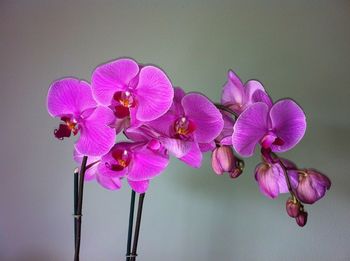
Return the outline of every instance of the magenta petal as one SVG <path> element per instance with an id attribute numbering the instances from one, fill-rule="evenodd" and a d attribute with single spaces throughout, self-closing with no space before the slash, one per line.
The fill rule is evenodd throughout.
<path id="1" fill-rule="evenodd" d="M 112 190 L 116 190 L 121 188 L 121 182 L 120 178 L 116 177 L 109 177 L 101 175 L 97 175 L 97 182 L 102 186 L 107 189 Z"/>
<path id="2" fill-rule="evenodd" d="M 136 192 L 142 194 L 140 193 L 145 193 L 147 190 L 149 186 L 149 180 L 141 181 L 132 181 L 128 179 L 128 182 L 131 188 Z"/>
<path id="3" fill-rule="evenodd" d="M 306 118 L 304 113 L 302 109 L 293 101 L 289 99 L 285 99 L 287 100 L 282 100 L 273 105 L 270 111 L 270 116 L 273 129 L 277 136 L 283 141 L 283 145 L 272 145 L 271 147 L 272 151 L 279 152 L 283 152 L 288 150 L 295 146 L 303 137 L 306 129 Z"/>
<path id="4" fill-rule="evenodd" d="M 89 156 L 87 160 L 87 168 L 84 176 L 84 180 L 86 181 L 90 181 L 95 179 L 96 177 L 97 170 L 99 163 L 101 159 L 102 158 L 98 157 Z M 81 165 L 82 161 L 84 155 L 80 153 L 75 149 L 73 155 L 74 160 L 78 163 Z"/>
<path id="5" fill-rule="evenodd" d="M 263 163 L 262 163 L 257 166 L 257 167 L 255 171 L 255 178 L 257 181 L 261 192 L 268 197 L 273 199 L 277 197 L 279 194 L 279 183 L 278 183 L 281 172 L 281 168 L 277 165 L 275 165 L 269 166 Z"/>
<path id="6" fill-rule="evenodd" d="M 190 142 L 174 138 L 160 137 L 159 140 L 164 148 L 165 148 L 176 157 L 178 158 L 182 157 L 188 153 L 191 148 L 191 143 L 193 142 Z"/>
<path id="7" fill-rule="evenodd" d="M 234 131 L 232 137 L 232 143 L 234 148 L 240 155 L 245 156 L 250 156 L 252 155 L 257 144 L 267 131 L 267 124 L 268 106 L 264 103 L 255 103 L 246 109 L 238 118 L 234 126 Z"/>
<path id="8" fill-rule="evenodd" d="M 158 68 L 153 66 L 146 66 L 141 69 L 139 76 L 139 80 L 138 84 L 136 88 L 137 96 L 137 109 L 136 118 L 141 121 L 150 121 L 155 119 L 166 113 L 166 112 L 170 107 L 172 103 L 174 95 L 174 91 L 170 81 L 164 72 Z"/>
<path id="9" fill-rule="evenodd" d="M 130 167 L 129 165 L 128 179 L 135 181 L 142 181 L 151 179 L 156 176 L 160 174 L 166 167 L 168 165 L 169 159 L 167 156 L 160 153 L 155 152 L 144 147 L 133 150 L 133 158 Z"/>
<path id="10" fill-rule="evenodd" d="M 199 143 L 198 145 L 201 152 L 206 152 L 211 151 L 215 149 L 216 145 L 214 141 L 207 143 Z M 230 138 L 231 140 L 231 137 Z M 231 142 L 232 144 L 232 141 Z"/>
<path id="11" fill-rule="evenodd" d="M 240 79 L 233 71 L 229 70 L 228 75 L 228 79 L 223 88 L 221 99 L 221 103 L 224 105 L 238 104 L 239 105 L 243 103 L 244 95 L 244 89 L 242 81 Z"/>
<path id="12" fill-rule="evenodd" d="M 74 78 L 63 78 L 65 79 L 58 80 L 52 83 L 49 89 L 47 97 L 47 106 L 49 114 L 54 117 L 58 116 L 69 115 L 79 116 L 87 109 L 96 107 L 96 103 L 93 98 L 90 86 L 87 82 Z"/>
<path id="13" fill-rule="evenodd" d="M 92 75 L 92 86 L 93 94 L 96 100 L 101 104 L 107 106 L 111 104 L 112 97 L 116 91 L 125 91 L 129 86 L 129 84 L 134 77 L 136 77 L 139 71 L 139 66 L 134 60 L 130 59 L 119 59 L 114 61 L 98 66 L 95 70 Z"/>
<path id="14" fill-rule="evenodd" d="M 185 96 L 182 100 L 182 104 L 185 112 L 186 117 L 193 122 L 196 128 L 194 132 L 195 141 L 199 143 L 207 143 L 212 141 L 219 135 L 223 128 L 224 123 L 220 112 L 209 99 L 202 95 L 197 93 L 190 93 Z"/>
<path id="15" fill-rule="evenodd" d="M 232 117 L 225 114 L 222 114 L 224 122 L 224 125 L 222 130 L 218 137 L 215 139 L 218 141 L 223 145 L 232 145 L 232 137 L 234 122 L 235 122 L 233 118 L 232 120 Z"/>
<path id="16" fill-rule="evenodd" d="M 171 136 L 174 128 L 174 124 L 177 119 L 178 119 L 178 115 L 174 114 L 172 111 L 168 111 L 167 113 L 155 120 L 146 123 L 148 124 L 145 124 L 155 131 L 158 135 L 161 134 L 165 136 Z"/>
<path id="17" fill-rule="evenodd" d="M 263 102 L 267 104 L 269 108 L 271 108 L 273 104 L 272 100 L 266 92 L 261 90 L 256 90 L 253 95 L 251 100 L 253 103 L 258 102 Z"/>
<path id="18" fill-rule="evenodd" d="M 245 102 L 251 102 L 252 100 L 253 94 L 258 90 L 265 92 L 265 90 L 263 86 L 259 81 L 255 80 L 249 80 L 245 85 Z"/>
<path id="19" fill-rule="evenodd" d="M 179 159 L 190 166 L 191 166 L 195 168 L 199 168 L 201 167 L 202 159 L 202 153 L 197 143 L 193 142 L 192 143 L 191 147 L 188 153 L 184 156 Z"/>
<path id="20" fill-rule="evenodd" d="M 82 124 L 80 132 L 81 132 L 79 140 L 76 142 L 75 147 L 80 153 L 89 156 L 98 156 L 106 154 L 112 147 L 115 142 L 115 130 L 108 126 L 113 122 L 114 118 L 114 114 L 109 108 L 103 107 L 97 107 L 94 111 Z"/>

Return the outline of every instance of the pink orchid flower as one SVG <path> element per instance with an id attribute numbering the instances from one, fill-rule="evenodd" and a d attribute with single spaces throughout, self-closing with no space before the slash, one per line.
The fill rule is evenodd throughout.
<path id="1" fill-rule="evenodd" d="M 147 123 L 138 130 L 130 129 L 128 135 L 129 138 L 135 138 L 135 135 L 130 135 L 132 131 L 136 132 L 142 130 L 147 136 L 159 141 L 162 146 L 178 158 L 193 167 L 200 167 L 202 159 L 202 151 L 215 147 L 214 140 L 220 133 L 224 124 L 221 113 L 208 98 L 201 94 L 197 93 L 190 93 L 186 94 L 182 89 L 177 87 L 175 90 L 174 100 L 172 105 L 168 112 L 161 117 L 153 121 Z"/>
<path id="2" fill-rule="evenodd" d="M 84 179 L 86 181 L 91 181 L 95 180 L 103 187 L 109 190 L 116 190 L 121 188 L 121 178 L 117 177 L 106 177 L 102 175 L 99 174 L 98 170 L 98 166 L 101 160 L 101 156 L 89 156 L 87 160 L 87 167 L 85 172 Z M 76 162 L 80 164 L 81 164 L 84 155 L 75 150 L 74 153 L 73 157 Z"/>
<path id="3" fill-rule="evenodd" d="M 139 121 L 143 122 L 153 120 L 163 115 L 171 107 L 173 96 L 173 89 L 170 81 L 164 72 L 160 69 L 151 65 L 141 66 L 131 59 L 123 58 L 98 66 L 93 73 L 92 78 L 92 85 L 93 95 L 98 103 L 104 106 L 109 106 L 114 112 L 116 119 L 114 126 L 118 132 L 130 125 L 130 119 L 132 124 L 136 124 Z"/>
<path id="4" fill-rule="evenodd" d="M 254 80 L 250 80 L 244 84 L 243 83 L 236 73 L 231 70 L 229 70 L 228 74 L 227 81 L 224 86 L 222 92 L 221 100 L 221 104 L 229 108 L 233 111 L 239 115 L 241 113 L 249 106 L 254 103 L 253 98 L 253 93 L 257 90 L 265 91 L 263 85 L 258 81 Z"/>
<path id="5" fill-rule="evenodd" d="M 75 149 L 84 155 L 93 156 L 98 156 L 107 153 L 113 145 L 115 140 L 115 131 L 108 126 L 113 122 L 114 118 L 113 112 L 109 108 L 98 106 L 93 98 L 90 86 L 87 82 L 74 78 L 63 78 L 52 83 L 49 89 L 47 97 L 47 106 L 49 114 L 53 117 L 60 118 L 63 122 L 55 132 L 56 138 L 61 139 L 80 133 L 80 136 L 75 145 Z"/>
<path id="6" fill-rule="evenodd" d="M 129 184 L 133 190 L 139 193 L 143 193 L 148 189 L 149 181 L 160 174 L 167 166 L 169 162 L 169 157 L 162 148 L 155 149 L 146 142 L 120 142 L 113 147 L 110 152 L 103 156 L 100 163 L 98 164 L 97 171 L 99 175 L 108 178 L 126 178 Z"/>
<path id="7" fill-rule="evenodd" d="M 292 99 L 284 99 L 279 101 L 274 104 L 266 93 L 258 89 L 254 94 L 252 99 L 255 103 L 251 105 L 244 111 L 239 116 L 234 126 L 234 131 L 232 137 L 232 143 L 235 150 L 242 156 L 250 156 L 252 155 L 257 144 L 260 143 L 264 149 L 270 149 L 274 152 L 284 152 L 294 147 L 303 137 L 306 129 L 306 118 L 302 109 Z"/>

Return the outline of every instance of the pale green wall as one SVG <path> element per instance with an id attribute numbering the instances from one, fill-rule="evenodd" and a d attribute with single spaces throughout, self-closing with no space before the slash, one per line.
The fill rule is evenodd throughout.
<path id="1" fill-rule="evenodd" d="M 72 224 L 72 171 L 75 166 L 71 158 L 73 139 L 62 142 L 55 140 L 52 133 L 58 122 L 49 118 L 45 108 L 46 91 L 51 81 L 62 76 L 72 75 L 87 79 L 97 64 L 122 56 L 132 56 L 140 62 L 157 64 L 165 70 L 175 85 L 181 86 L 188 91 L 200 91 L 217 102 L 227 69 L 232 68 L 245 80 L 256 78 L 261 80 L 274 99 L 292 97 L 304 108 L 308 118 L 308 130 L 302 142 L 287 155 L 301 166 L 318 168 L 328 174 L 333 182 L 331 190 L 325 199 L 313 206 L 308 206 L 309 223 L 301 230 L 284 211 L 285 195 L 276 200 L 269 200 L 260 194 L 252 173 L 258 157 L 247 159 L 245 174 L 233 181 L 226 177 L 218 177 L 212 174 L 208 156 L 200 170 L 193 170 L 174 159 L 165 173 L 154 180 L 146 196 L 139 251 L 139 261 L 234 260 L 278 261 L 285 260 L 350 260 L 349 148 L 350 48 L 350 1 L 344 1 L 124 1 L 19 1 L 1 0 L 0 5 L 0 127 L 1 172 L 0 191 L 0 260 L 72 260 L 73 249 Z M 129 191 L 126 186 L 119 192 L 107 192 L 94 183 L 85 186 L 82 249 L 81 260 L 122 260 L 125 253 Z"/>

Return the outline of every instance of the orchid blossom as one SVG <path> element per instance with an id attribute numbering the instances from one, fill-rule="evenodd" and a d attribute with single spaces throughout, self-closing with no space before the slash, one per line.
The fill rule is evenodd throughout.
<path id="1" fill-rule="evenodd" d="M 80 136 L 75 145 L 75 149 L 84 155 L 93 156 L 98 156 L 107 153 L 113 145 L 115 140 L 115 131 L 109 127 L 113 120 L 113 112 L 107 107 L 98 106 L 93 98 L 90 85 L 86 82 L 75 78 L 63 78 L 63 79 L 53 82 L 49 89 L 47 97 L 47 106 L 49 114 L 53 117 L 60 118 L 63 122 L 54 133 L 57 139 L 61 139 L 80 133 Z"/>
<path id="2" fill-rule="evenodd" d="M 170 81 L 164 72 L 160 69 L 151 65 L 141 66 L 131 59 L 123 58 L 98 66 L 92 74 L 92 84 L 93 96 L 99 104 L 110 107 L 113 111 L 115 116 L 115 127 L 118 132 L 130 125 L 130 120 L 134 124 L 139 121 L 151 121 L 165 114 L 172 104 L 173 96 L 173 89 Z"/>

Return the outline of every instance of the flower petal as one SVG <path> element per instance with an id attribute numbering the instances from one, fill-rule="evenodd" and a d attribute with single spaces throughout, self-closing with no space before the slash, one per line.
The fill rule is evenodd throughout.
<path id="1" fill-rule="evenodd" d="M 208 98 L 200 94 L 196 93 L 189 93 L 182 99 L 182 103 L 185 113 L 186 117 L 190 120 L 194 122 L 196 128 L 193 134 L 196 142 L 201 143 L 207 143 L 213 140 L 219 135 L 223 128 L 224 124 L 221 113 Z"/>
<path id="2" fill-rule="evenodd" d="M 184 162 L 190 166 L 195 168 L 199 168 L 201 167 L 202 159 L 202 153 L 197 143 L 193 142 L 192 141 L 191 147 L 188 153 L 184 156 L 179 159 Z"/>
<path id="3" fill-rule="evenodd" d="M 144 147 L 139 147 L 133 151 L 133 158 L 131 164 L 129 168 L 128 177 L 131 181 L 142 181 L 151 179 L 156 176 L 160 174 L 165 169 L 168 164 L 169 160 L 168 156 L 151 150 Z"/>
<path id="4" fill-rule="evenodd" d="M 99 162 L 101 159 L 100 157 L 92 156 L 91 156 L 87 158 L 87 168 L 84 176 L 84 180 L 86 181 L 90 181 L 95 179 L 96 177 L 97 170 L 99 163 Z M 80 153 L 75 149 L 74 148 L 73 158 L 77 163 L 81 164 L 84 155 Z"/>
<path id="5" fill-rule="evenodd" d="M 170 107 L 172 103 L 174 95 L 174 91 L 170 81 L 164 72 L 160 69 L 156 67 L 152 66 L 146 66 L 141 69 L 139 76 L 139 80 L 138 84 L 136 88 L 137 96 L 137 109 L 136 118 L 141 121 L 150 121 L 155 119 L 166 113 Z"/>
<path id="6" fill-rule="evenodd" d="M 250 103 L 252 100 L 253 95 L 257 90 L 261 90 L 261 91 L 265 92 L 265 90 L 263 86 L 259 81 L 255 80 L 249 80 L 249 81 L 245 83 L 245 103 Z"/>
<path id="7" fill-rule="evenodd" d="M 279 152 L 283 152 L 288 150 L 295 146 L 303 137 L 306 129 L 306 119 L 305 115 L 303 111 L 294 101 L 289 99 L 285 99 L 278 102 L 274 104 L 270 111 L 270 115 L 272 127 L 279 138 L 283 140 L 283 145 L 272 145 L 271 147 L 272 151 Z"/>
<path id="8" fill-rule="evenodd" d="M 164 147 L 171 153 L 175 156 L 175 157 L 180 158 L 184 156 L 190 151 L 192 142 L 190 142 L 174 138 L 160 137 L 159 140 Z"/>
<path id="9" fill-rule="evenodd" d="M 263 102 L 267 104 L 269 108 L 271 108 L 273 104 L 272 100 L 266 92 L 261 90 L 256 90 L 253 95 L 251 101 L 253 103 L 259 102 Z"/>
<path id="10" fill-rule="evenodd" d="M 112 190 L 116 190 L 121 188 L 121 181 L 119 177 L 109 177 L 102 175 L 97 175 L 97 182 L 102 186 L 107 189 Z"/>
<path id="11" fill-rule="evenodd" d="M 218 141 L 223 145 L 232 145 L 232 138 L 234 122 L 235 122 L 233 118 L 232 117 L 227 115 L 224 113 L 222 113 L 224 124 L 222 131 L 216 139 Z"/>
<path id="12" fill-rule="evenodd" d="M 80 153 L 89 156 L 98 156 L 106 154 L 110 150 L 114 144 L 116 135 L 114 130 L 108 126 L 114 121 L 114 115 L 112 111 L 108 108 L 104 107 L 97 107 L 94 111 L 89 117 L 85 119 L 81 126 L 80 132 L 81 132 L 79 140 L 76 142 L 75 147 Z"/>
<path id="13" fill-rule="evenodd" d="M 131 188 L 136 192 L 142 194 L 140 193 L 145 193 L 147 190 L 149 186 L 150 181 L 149 180 L 141 181 L 132 181 L 128 179 L 128 182 Z"/>
<path id="14" fill-rule="evenodd" d="M 236 105 L 240 105 L 243 103 L 244 93 L 244 89 L 243 84 L 239 77 L 231 70 L 229 70 L 228 74 L 228 78 L 223 88 L 221 98 L 221 103 L 224 105 L 228 106 L 238 104 Z"/>
<path id="15" fill-rule="evenodd" d="M 275 165 L 271 166 L 271 167 L 263 163 L 262 163 L 257 166 L 257 167 L 255 171 L 255 178 L 258 183 L 261 192 L 266 196 L 273 199 L 277 197 L 279 193 L 279 186 L 278 181 L 281 169 L 279 166 Z"/>
<path id="16" fill-rule="evenodd" d="M 49 89 L 47 97 L 47 105 L 48 111 L 51 116 L 56 117 L 66 115 L 70 115 L 79 116 L 87 109 L 96 107 L 96 102 L 93 98 L 90 85 L 86 82 L 75 78 L 63 78 L 52 83 Z"/>
<path id="17" fill-rule="evenodd" d="M 238 118 L 234 126 L 234 131 L 232 137 L 232 143 L 234 148 L 240 155 L 245 156 L 250 156 L 252 155 L 257 144 L 267 131 L 267 126 L 268 106 L 264 103 L 259 102 L 252 105 L 245 110 Z"/>
<path id="18" fill-rule="evenodd" d="M 131 59 L 127 59 L 123 58 L 98 66 L 95 70 L 92 75 L 92 88 L 93 94 L 97 102 L 101 104 L 106 106 L 110 105 L 114 94 L 117 91 L 124 91 L 128 88 L 130 83 L 134 77 L 136 77 L 139 71 L 139 66 L 135 61 Z"/>

